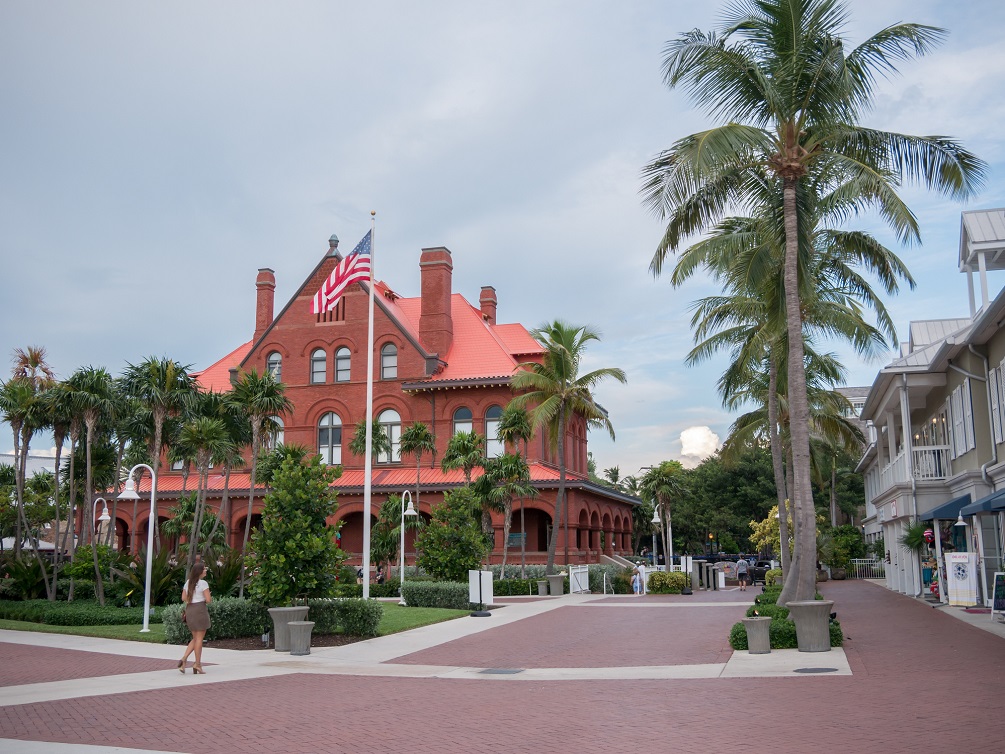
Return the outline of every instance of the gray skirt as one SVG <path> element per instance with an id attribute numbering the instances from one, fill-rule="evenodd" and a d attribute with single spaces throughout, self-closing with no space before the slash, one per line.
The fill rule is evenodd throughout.
<path id="1" fill-rule="evenodd" d="M 186 623 L 190 631 L 205 631 L 209 629 L 211 625 L 207 604 L 203 601 L 190 603 L 185 607 L 186 615 Z"/>

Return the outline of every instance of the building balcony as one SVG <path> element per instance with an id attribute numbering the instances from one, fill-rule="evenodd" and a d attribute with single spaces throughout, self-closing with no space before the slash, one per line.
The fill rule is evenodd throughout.
<path id="1" fill-rule="evenodd" d="M 949 446 L 918 446 L 911 449 L 912 457 L 913 479 L 919 481 L 939 481 L 949 478 L 952 474 Z M 908 473 L 907 452 L 902 452 L 880 470 L 875 485 L 869 483 L 867 474 L 867 492 L 872 492 L 868 496 L 869 501 L 874 500 L 898 484 L 906 484 L 911 482 L 912 476 Z"/>

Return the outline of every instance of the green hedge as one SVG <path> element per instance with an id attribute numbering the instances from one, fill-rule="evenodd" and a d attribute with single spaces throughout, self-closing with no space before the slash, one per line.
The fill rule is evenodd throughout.
<path id="1" fill-rule="evenodd" d="M 680 572 L 665 572 L 655 571 L 650 573 L 647 579 L 647 589 L 650 593 L 659 594 L 681 594 L 684 587 L 689 584 L 689 579 L 687 574 Z"/>
<path id="2" fill-rule="evenodd" d="M 271 630 L 271 620 L 264 606 L 244 599 L 224 597 L 213 600 L 208 606 L 212 626 L 206 633 L 206 640 L 255 636 Z M 174 604 L 162 608 L 166 642 L 170 644 L 186 644 L 192 638 L 187 626 L 181 621 L 182 604 Z"/>
<path id="3" fill-rule="evenodd" d="M 758 604 L 750 606 L 746 613 L 746 617 L 754 617 L 755 612 L 762 617 L 766 617 L 787 619 L 789 614 L 789 608 L 775 604 Z"/>
<path id="4" fill-rule="evenodd" d="M 510 578 L 496 581 L 493 582 L 493 592 L 494 596 L 536 596 L 538 593 L 537 585 L 538 579 L 530 579 Z"/>
<path id="5" fill-rule="evenodd" d="M 399 582 L 397 580 L 390 582 L 385 582 L 384 584 L 370 583 L 369 596 L 372 598 L 396 598 L 400 596 L 399 591 Z M 359 584 L 339 582 L 334 589 L 335 596 L 343 598 L 362 598 L 363 586 Z"/>
<path id="6" fill-rule="evenodd" d="M 780 618 L 773 618 L 769 627 L 770 647 L 774 649 L 792 649 L 798 647 L 795 624 L 791 620 Z M 729 635 L 729 643 L 733 649 L 739 651 L 748 649 L 746 628 L 743 622 L 738 622 L 732 628 Z M 830 621 L 829 628 L 832 647 L 841 647 L 843 643 L 843 635 L 840 625 L 837 621 Z"/>
<path id="7" fill-rule="evenodd" d="M 765 572 L 765 584 L 767 588 L 774 585 L 781 586 L 783 581 L 784 574 L 781 568 L 777 569 L 770 569 Z"/>
<path id="8" fill-rule="evenodd" d="M 350 599 L 345 599 L 336 601 L 336 608 L 337 622 L 344 634 L 351 636 L 376 636 L 383 614 L 384 605 L 376 600 Z"/>
<path id="9" fill-rule="evenodd" d="M 432 607 L 467 610 L 471 608 L 468 598 L 468 584 L 459 582 L 406 582 L 403 591 L 403 596 L 407 605 L 415 607 Z"/>
<path id="10" fill-rule="evenodd" d="M 102 607 L 92 600 L 76 600 L 72 602 L 50 602 L 44 599 L 20 601 L 0 600 L 0 618 L 64 626 L 117 625 L 141 624 L 143 620 L 143 608 L 123 608 L 111 606 Z M 161 611 L 151 611 L 150 623 L 161 623 Z"/>

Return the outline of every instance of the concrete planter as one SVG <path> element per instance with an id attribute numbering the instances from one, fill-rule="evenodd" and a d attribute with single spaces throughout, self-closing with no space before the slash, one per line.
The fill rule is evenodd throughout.
<path id="1" fill-rule="evenodd" d="M 267 609 L 274 623 L 275 651 L 286 652 L 290 651 L 290 638 L 289 623 L 293 621 L 301 621 L 307 617 L 308 609 L 307 605 L 297 607 L 280 607 Z"/>
<path id="2" fill-rule="evenodd" d="M 312 629 L 315 623 L 307 621 L 291 621 L 286 625 L 288 626 L 290 642 L 290 652 L 291 656 L 302 656 L 310 654 L 311 635 Z"/>
<path id="3" fill-rule="evenodd" d="M 809 601 L 795 601 L 785 604 L 789 611 L 789 618 L 795 623 L 797 636 L 797 644 L 799 652 L 825 652 L 830 651 L 829 615 L 833 606 L 833 601 L 813 600 Z"/>
<path id="4" fill-rule="evenodd" d="M 560 596 L 564 594 L 564 576 L 560 574 L 554 574 L 546 576 L 549 583 L 551 596 Z"/>
<path id="5" fill-rule="evenodd" d="M 548 596 L 548 582 L 545 578 L 544 580 L 538 580 L 537 582 L 538 596 Z"/>
<path id="6" fill-rule="evenodd" d="M 769 630 L 771 622 L 771 617 L 766 617 L 758 616 L 741 619 L 746 629 L 748 644 L 748 653 L 753 654 L 761 654 L 770 653 L 770 635 Z"/>

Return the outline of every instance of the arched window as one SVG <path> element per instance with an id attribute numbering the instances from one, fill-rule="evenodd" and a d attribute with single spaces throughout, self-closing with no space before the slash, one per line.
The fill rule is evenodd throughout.
<path id="1" fill-rule="evenodd" d="M 500 421 L 503 411 L 499 405 L 493 405 L 486 411 L 485 416 L 486 458 L 495 458 L 501 456 L 505 451 L 505 445 L 498 437 L 498 433 Z"/>
<path id="2" fill-rule="evenodd" d="M 316 349 L 311 356 L 311 384 L 324 384 L 326 381 L 326 376 L 327 366 L 326 353 L 324 349 Z"/>
<path id="3" fill-rule="evenodd" d="M 337 414 L 329 412 L 323 415 L 318 424 L 318 452 L 326 464 L 334 465 L 342 463 L 342 423 L 340 418 Z"/>
<path id="4" fill-rule="evenodd" d="M 397 349 L 394 344 L 388 343 L 381 348 L 381 379 L 397 379 Z"/>
<path id="5" fill-rule="evenodd" d="M 382 428 L 390 441 L 391 449 L 390 454 L 380 454 L 377 458 L 378 463 L 400 462 L 401 421 L 399 413 L 392 409 L 388 409 L 381 412 L 378 416 L 377 421 L 378 425 Z"/>
<path id="6" fill-rule="evenodd" d="M 282 377 L 282 357 L 280 353 L 273 351 L 267 355 L 267 370 L 272 377 L 277 381 L 281 381 Z"/>
<path id="7" fill-rule="evenodd" d="M 471 410 L 465 407 L 456 409 L 453 415 L 453 434 L 457 434 L 461 432 L 465 432 L 469 433 L 473 431 L 473 416 Z"/>
<path id="8" fill-rule="evenodd" d="M 335 382 L 346 382 L 350 381 L 350 373 L 351 359 L 350 350 L 346 347 L 339 347 L 335 353 Z"/>
<path id="9" fill-rule="evenodd" d="M 282 418 L 278 416 L 271 416 L 270 419 L 273 425 L 271 430 L 266 437 L 265 446 L 267 450 L 275 450 L 277 446 L 284 443 L 284 422 Z"/>

